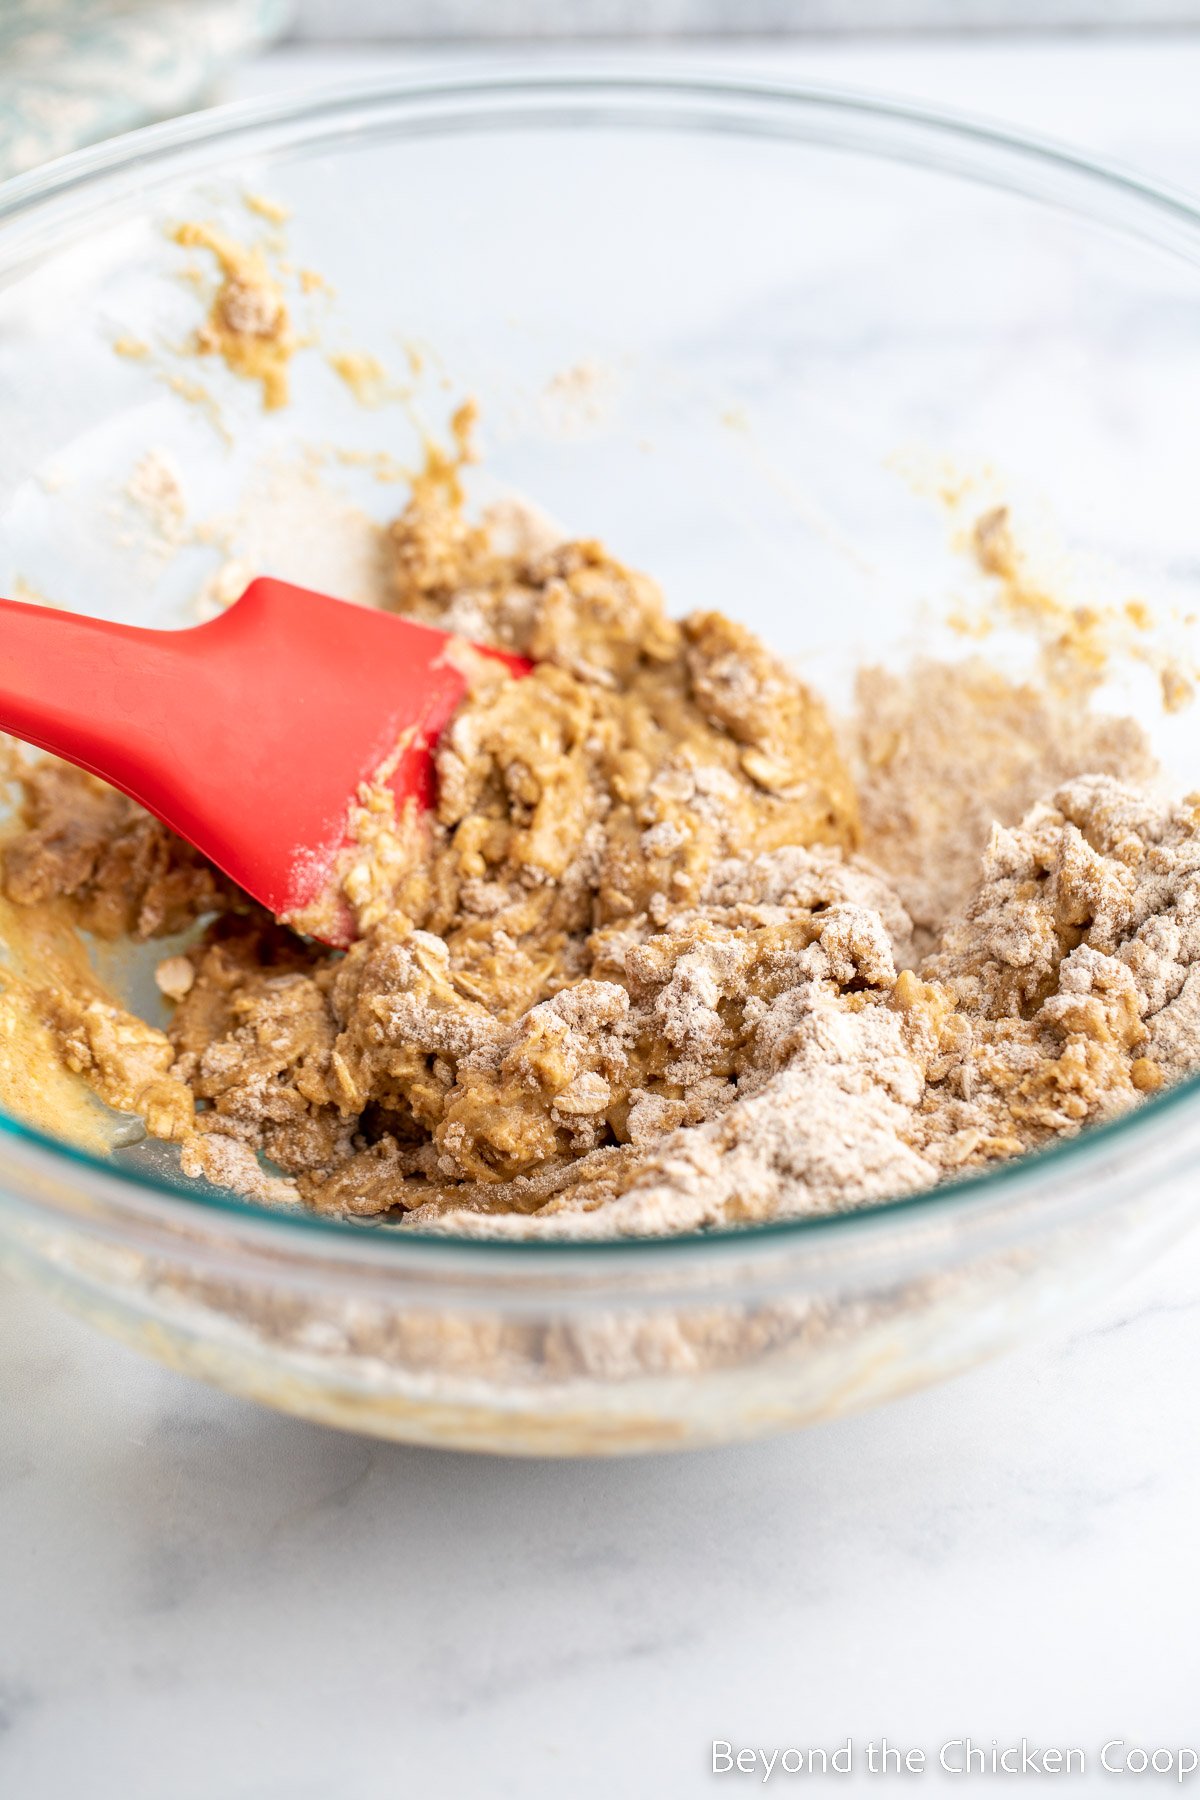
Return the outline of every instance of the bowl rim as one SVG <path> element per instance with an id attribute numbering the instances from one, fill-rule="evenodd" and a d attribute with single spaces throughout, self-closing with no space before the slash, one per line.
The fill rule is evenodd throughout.
<path id="1" fill-rule="evenodd" d="M 491 123 L 619 130 L 630 126 L 773 137 L 907 163 L 1058 206 L 1183 260 L 1200 263 L 1200 200 L 1106 158 L 957 111 L 835 85 L 656 68 L 606 57 L 603 62 L 499 63 L 467 76 L 432 73 L 337 83 L 265 99 L 233 102 L 132 131 L 70 153 L 0 184 L 0 277 L 15 261 L 7 252 L 15 227 L 134 168 L 143 176 L 198 146 L 229 147 L 240 138 L 292 130 L 291 144 L 333 133 L 364 113 L 425 117 L 427 130 L 480 129 Z M 189 1182 L 154 1176 L 96 1157 L 0 1111 L 0 1136 L 16 1140 L 37 1158 L 78 1165 L 103 1178 L 108 1192 L 127 1192 L 137 1211 L 186 1208 L 269 1233 L 277 1242 L 333 1249 L 333 1240 L 391 1258 L 425 1253 L 530 1259 L 694 1254 L 840 1241 L 885 1223 L 964 1219 L 1024 1188 L 1098 1166 L 1110 1149 L 1152 1139 L 1170 1119 L 1200 1117 L 1200 1073 L 1142 1101 L 1135 1109 L 1044 1148 L 962 1179 L 840 1213 L 722 1227 L 667 1236 L 594 1238 L 479 1236 L 379 1226 L 305 1211 L 280 1211 Z"/>

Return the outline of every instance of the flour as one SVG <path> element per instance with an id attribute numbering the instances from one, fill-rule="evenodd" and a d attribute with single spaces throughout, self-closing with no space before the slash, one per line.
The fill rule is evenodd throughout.
<path id="1" fill-rule="evenodd" d="M 1131 1108 L 1143 1094 L 1200 1069 L 1200 805 L 1163 805 L 1109 777 L 1082 777 L 1032 808 L 1015 828 L 994 828 L 977 885 L 917 971 L 896 971 L 884 912 L 866 905 L 834 905 L 817 915 L 819 934 L 795 960 L 779 997 L 749 1009 L 756 1041 L 753 1061 L 732 1090 L 707 1095 L 707 1116 L 685 1128 L 661 1099 L 647 1136 L 655 1145 L 628 1181 L 614 1159 L 595 1158 L 589 1178 L 561 1197 L 544 1197 L 533 1218 L 514 1211 L 428 1210 L 411 1216 L 428 1229 L 581 1237 L 652 1234 L 840 1211 L 917 1191 L 995 1159 L 1024 1152 Z M 678 1016 L 660 1019 L 663 1029 L 697 1045 L 710 1032 L 720 985 L 708 965 L 682 984 Z M 797 854 L 755 859 L 744 890 L 781 892 L 785 865 L 795 887 Z M 725 868 L 720 879 L 726 895 L 738 891 L 738 870 Z"/>
<path id="2" fill-rule="evenodd" d="M 869 667 L 860 672 L 852 733 L 856 752 L 863 854 L 886 870 L 911 915 L 924 947 L 972 885 L 993 820 L 1014 824 L 1031 804 L 1079 773 L 1111 774 L 1138 785 L 1153 781 L 1156 769 L 1141 729 L 1131 720 L 1093 713 L 1080 695 L 1007 679 L 979 657 L 959 663 L 922 662 L 902 673 Z"/>

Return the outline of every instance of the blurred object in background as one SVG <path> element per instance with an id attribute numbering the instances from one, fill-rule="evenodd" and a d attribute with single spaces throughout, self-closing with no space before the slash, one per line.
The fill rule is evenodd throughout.
<path id="1" fill-rule="evenodd" d="M 0 0 L 0 180 L 77 147 L 210 102 L 222 77 L 241 61 L 281 38 L 300 43 L 491 44 L 709 39 L 773 39 L 887 34 L 895 39 L 925 32 L 960 38 L 973 33 L 1054 29 L 1090 31 L 1200 27 L 1200 0 Z"/>
<path id="2" fill-rule="evenodd" d="M 281 34 L 292 14 L 291 0 L 0 0 L 0 179 L 82 145 L 202 103 L 212 83 L 238 58 Z"/>
<path id="3" fill-rule="evenodd" d="M 813 33 L 940 31 L 948 33 L 1045 28 L 1113 29 L 1200 25 L 1200 0 L 297 0 L 297 33 L 302 39 L 329 41 L 357 39 L 553 39 L 667 36 L 739 37 Z"/>

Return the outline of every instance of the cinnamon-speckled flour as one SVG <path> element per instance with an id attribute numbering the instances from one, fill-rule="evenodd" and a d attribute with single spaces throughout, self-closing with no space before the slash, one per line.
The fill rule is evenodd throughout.
<path id="1" fill-rule="evenodd" d="M 395 817 L 388 789 L 363 795 L 342 885 L 361 937 L 344 957 L 268 918 L 131 803 L 57 764 L 25 775 L 23 828 L 5 850 L 5 894 L 18 906 L 70 905 L 93 932 L 146 938 L 216 912 L 192 947 L 163 959 L 157 981 L 173 1012 L 165 1032 L 70 984 L 45 985 L 36 1003 L 63 1061 L 106 1101 L 180 1144 L 183 1169 L 262 1200 L 449 1231 L 579 1236 L 660 1233 L 837 1211 L 910 1193 L 1073 1132 L 1200 1068 L 1200 801 L 1155 798 L 1153 763 L 1134 724 L 1092 715 L 1084 697 L 1012 684 L 980 663 L 862 672 L 857 712 L 840 742 L 821 701 L 751 634 L 715 612 L 669 620 L 655 585 L 589 541 L 562 542 L 512 509 L 470 522 L 452 461 L 434 459 L 387 538 L 397 608 L 535 660 L 523 681 L 490 661 L 438 746 L 439 805 L 431 818 Z"/>

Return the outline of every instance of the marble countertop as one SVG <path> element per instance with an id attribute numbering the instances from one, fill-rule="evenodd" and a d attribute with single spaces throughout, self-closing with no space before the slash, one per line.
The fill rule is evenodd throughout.
<path id="1" fill-rule="evenodd" d="M 730 1450 L 601 1464 L 481 1460 L 377 1444 L 277 1417 L 141 1361 L 10 1284 L 0 1284 L 0 1792 L 24 1800 L 374 1800 L 374 1796 L 684 1796 L 712 1789 L 711 1746 L 837 1746 L 880 1739 L 932 1752 L 952 1737 L 1086 1747 L 1090 1765 L 1109 1738 L 1148 1748 L 1200 1745 L 1200 1534 L 1200 1233 L 1093 1313 L 956 1384 L 791 1438 Z M 691 54 L 929 97 L 1099 147 L 1175 181 L 1200 187 L 1200 38 L 873 45 L 868 42 Z M 295 50 L 264 58 L 237 78 L 241 94 L 416 61 L 402 53 Z M 1129 1777 L 1134 1795 L 1173 1784 Z"/>

